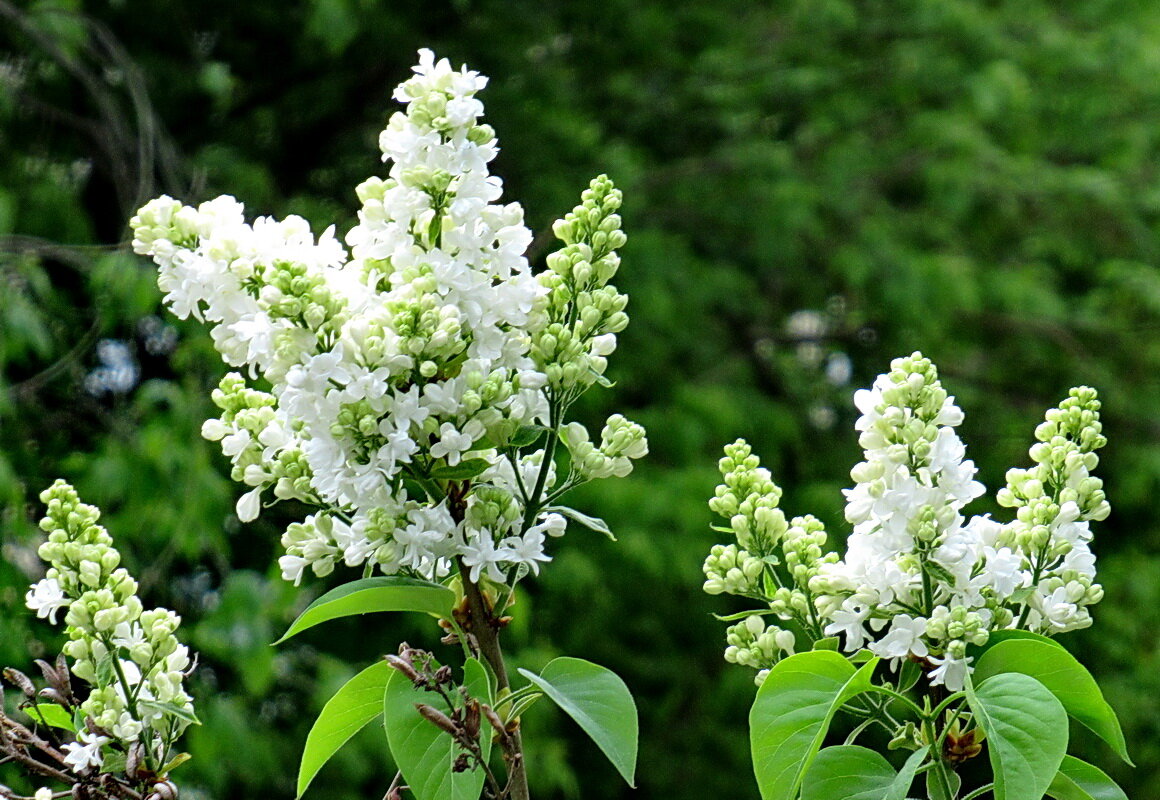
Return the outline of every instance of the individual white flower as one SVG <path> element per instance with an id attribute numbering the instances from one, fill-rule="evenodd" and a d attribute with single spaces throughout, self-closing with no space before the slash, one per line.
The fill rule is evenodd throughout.
<path id="1" fill-rule="evenodd" d="M 62 609 L 68 607 L 69 601 L 57 580 L 53 578 L 46 578 L 33 585 L 26 595 L 26 604 L 29 609 L 36 611 L 38 618 L 46 619 L 52 624 L 56 625 L 56 615 Z"/>
<path id="2" fill-rule="evenodd" d="M 75 772 L 85 774 L 92 770 L 101 768 L 103 761 L 103 756 L 100 748 L 111 741 L 108 737 L 103 736 L 84 730 L 79 733 L 77 742 L 71 742 L 63 746 L 66 755 L 64 761 Z"/>
<path id="3" fill-rule="evenodd" d="M 496 548 L 490 532 L 486 531 L 473 531 L 468 537 L 468 541 L 462 548 L 462 561 L 464 565 L 470 568 L 469 577 L 474 582 L 478 582 L 481 576 L 485 571 L 490 580 L 501 582 L 506 578 L 499 565 L 508 559 L 508 552 L 506 548 Z"/>
<path id="4" fill-rule="evenodd" d="M 859 650 L 868 639 L 864 625 L 870 614 L 870 608 L 864 605 L 847 602 L 843 607 L 835 611 L 830 617 L 832 621 L 825 627 L 825 635 L 830 636 L 844 635 L 845 639 L 844 649 L 848 651 Z"/>
<path id="5" fill-rule="evenodd" d="M 505 538 L 501 543 L 500 552 L 504 560 L 512 563 L 526 565 L 535 575 L 539 574 L 540 563 L 553 560 L 544 552 L 544 545 L 545 537 L 543 528 L 539 526 L 531 527 L 522 537 L 515 536 Z"/>
<path id="6" fill-rule="evenodd" d="M 937 667 L 928 674 L 932 685 L 944 685 L 949 691 L 956 692 L 963 689 L 968 672 L 970 663 L 974 659 L 967 657 L 955 658 L 948 654 L 943 656 L 932 656 L 929 660 Z"/>
<path id="7" fill-rule="evenodd" d="M 443 423 L 440 428 L 440 440 L 431 446 L 430 451 L 431 455 L 436 458 L 446 458 L 449 465 L 453 466 L 459 463 L 463 453 L 470 449 L 475 440 L 474 432 L 482 433 L 482 426 L 476 421 L 472 421 L 461 431 L 450 423 Z"/>
<path id="8" fill-rule="evenodd" d="M 890 621 L 890 629 L 886 636 L 868 646 L 870 650 L 883 658 L 896 659 L 911 655 L 919 657 L 926 657 L 929 651 L 923 638 L 926 632 L 926 619 L 922 617 L 915 618 L 908 614 L 899 614 Z"/>

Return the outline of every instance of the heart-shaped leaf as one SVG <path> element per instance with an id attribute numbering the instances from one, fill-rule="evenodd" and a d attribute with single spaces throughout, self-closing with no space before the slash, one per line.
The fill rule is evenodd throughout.
<path id="1" fill-rule="evenodd" d="M 609 759 L 629 785 L 633 787 L 638 745 L 638 716 L 635 703 L 626 685 L 616 674 L 603 667 L 581 659 L 562 657 L 551 661 L 539 675 L 523 669 L 518 672 L 538 687 L 566 713 L 576 721 Z"/>
<path id="2" fill-rule="evenodd" d="M 454 592 L 446 586 L 423 580 L 394 576 L 361 579 L 339 586 L 316 599 L 294 622 L 283 636 L 274 644 L 279 644 L 299 633 L 323 622 L 343 617 L 376 612 L 399 611 L 423 612 L 443 617 L 450 617 L 455 597 Z"/>
<path id="3" fill-rule="evenodd" d="M 840 707 L 854 697 L 870 689 L 870 678 L 878 662 L 877 656 L 856 670 L 845 657 L 833 651 L 821 650 L 793 655 L 781 661 L 771 669 L 758 692 L 750 714 L 751 747 L 755 773 L 763 800 L 791 800 L 796 796 L 803 777 L 821 746 L 830 723 Z"/>
<path id="4" fill-rule="evenodd" d="M 977 663 L 973 679 L 980 682 L 992 675 L 1013 672 L 1029 675 L 1044 685 L 1061 702 L 1068 714 L 1106 741 L 1125 762 L 1132 764 L 1127 752 L 1125 739 L 1114 711 L 1104 698 L 1094 678 L 1070 653 L 1054 643 L 1019 638 L 1006 640 L 987 650 Z"/>
<path id="5" fill-rule="evenodd" d="M 995 800 L 1025 800 L 1042 797 L 1055 777 L 1065 754 L 1068 739 L 1067 714 L 1059 700 L 1041 683 L 1028 675 L 1013 672 L 994 675 L 975 688 L 968 683 L 967 690 L 968 704 L 986 735 L 986 741 L 993 772 Z"/>

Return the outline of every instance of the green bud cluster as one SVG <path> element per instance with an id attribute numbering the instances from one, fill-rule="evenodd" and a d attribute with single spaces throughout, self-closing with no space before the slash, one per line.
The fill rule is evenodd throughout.
<path id="1" fill-rule="evenodd" d="M 724 656 L 726 661 L 760 670 L 754 681 L 760 686 L 771 667 L 784 655 L 794 654 L 795 639 L 794 634 L 775 625 L 767 625 L 760 615 L 753 615 L 727 629 L 726 636 L 727 645 Z"/>
<path id="2" fill-rule="evenodd" d="M 158 246 L 192 249 L 196 247 L 199 239 L 197 210 L 186 206 L 171 198 L 162 198 L 142 207 L 130 222 L 134 235 L 134 246 L 140 249 L 148 249 Z"/>
<path id="3" fill-rule="evenodd" d="M 585 481 L 610 477 L 624 477 L 632 471 L 632 461 L 648 454 L 648 444 L 644 428 L 619 414 L 614 414 L 608 418 L 601 432 L 601 443 L 598 447 L 590 441 L 589 433 L 583 425 L 576 422 L 570 423 L 561 430 L 561 438 L 571 455 L 571 470 L 578 480 Z"/>
<path id="4" fill-rule="evenodd" d="M 40 495 L 48 510 L 39 525 L 49 536 L 38 552 L 49 565 L 45 579 L 31 588 L 27 605 L 51 619 L 59 608 L 68 608 L 64 619 L 69 640 L 62 650 L 73 662 L 71 672 L 93 686 L 80 710 L 125 750 L 139 740 L 149 753 L 164 754 L 191 718 L 191 700 L 184 690 L 185 671 L 191 665 L 187 650 L 175 637 L 181 618 L 167 609 L 145 609 L 136 594 L 138 582 L 120 565 L 121 557 L 104 527 L 98 524 L 100 510 L 81 502 L 75 490 L 61 479 Z"/>
<path id="5" fill-rule="evenodd" d="M 765 562 L 733 544 L 725 545 L 718 544 L 713 546 L 703 565 L 703 571 L 706 578 L 703 588 L 705 592 L 714 595 L 725 593 L 737 595 L 753 595 L 761 590 L 761 577 L 764 573 Z"/>
<path id="6" fill-rule="evenodd" d="M 622 202 L 622 194 L 605 175 L 594 179 L 582 195 L 580 204 L 553 225 L 553 232 L 565 245 L 547 258 L 548 269 L 536 277 L 547 291 L 540 310 L 544 323 L 533 327 L 530 354 L 539 370 L 547 374 L 548 386 L 566 396 L 575 396 L 602 377 L 607 365 L 606 357 L 615 349 L 615 335 L 626 327 L 628 318 L 625 312 L 627 297 L 608 284 L 621 264 L 616 250 L 626 242 L 617 210 Z"/>
<path id="7" fill-rule="evenodd" d="M 885 380 L 875 418 L 870 426 L 861 432 L 859 442 L 863 449 L 884 451 L 885 462 L 906 463 L 912 470 L 925 466 L 929 461 L 931 449 L 941 424 L 947 424 L 941 418 L 949 397 L 939 380 L 937 369 L 929 359 L 916 352 L 910 356 L 892 360 L 890 371 L 882 376 Z M 882 476 L 862 473 L 852 475 L 857 482 L 867 482 Z M 873 469 L 861 463 L 854 471 Z"/>
<path id="8" fill-rule="evenodd" d="M 839 558 L 837 553 L 824 549 L 828 538 L 823 523 L 811 515 L 794 517 L 782 540 L 782 548 L 785 564 L 795 585 L 799 587 L 808 587 L 810 583 L 818 574 L 822 565 L 836 563 Z"/>
<path id="9" fill-rule="evenodd" d="M 943 604 L 935 608 L 926 624 L 926 634 L 931 640 L 947 642 L 943 648 L 958 647 L 956 641 L 964 646 L 968 643 L 978 645 L 984 645 L 989 637 L 988 626 L 980 614 L 963 606 L 948 607 Z"/>
<path id="10" fill-rule="evenodd" d="M 1089 575 L 1067 568 L 1067 558 L 1079 543 L 1090 540 L 1088 522 L 1106 519 L 1111 510 L 1100 479 L 1092 474 L 1100 461 L 1096 451 L 1106 444 L 1099 415 L 1100 401 L 1094 388 L 1074 387 L 1059 407 L 1048 410 L 1035 432 L 1036 443 L 1028 450 L 1034 466 L 1028 469 L 1012 469 L 1007 472 L 1007 486 L 998 492 L 998 503 L 1016 510 L 1016 520 L 1003 527 L 998 542 L 1021 554 L 1038 590 L 1010 608 L 1035 629 L 1048 634 L 1090 625 L 1091 619 L 1086 607 L 1102 600 L 1103 588 Z M 1053 620 L 1044 603 L 1071 605 L 1075 608 Z"/>
<path id="11" fill-rule="evenodd" d="M 729 520 L 730 527 L 742 547 L 761 556 L 771 555 L 788 528 L 784 513 L 778 507 L 782 491 L 772 481 L 769 471 L 759 466 L 760 462 L 746 442 L 739 440 L 725 447 L 726 456 L 719 461 L 719 468 L 724 480 L 709 503 L 710 509 Z"/>

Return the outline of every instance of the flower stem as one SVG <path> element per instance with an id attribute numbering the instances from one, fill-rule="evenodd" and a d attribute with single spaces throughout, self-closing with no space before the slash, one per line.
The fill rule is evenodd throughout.
<path id="1" fill-rule="evenodd" d="M 475 637 L 480 653 L 495 673 L 498 692 L 511 687 L 498 637 L 499 629 L 493 610 L 489 608 L 477 583 L 470 580 L 469 571 L 460 563 L 460 573 L 470 616 L 468 630 Z M 510 732 L 504 755 L 508 768 L 510 793 L 511 800 L 530 800 L 520 732 L 517 728 Z"/>

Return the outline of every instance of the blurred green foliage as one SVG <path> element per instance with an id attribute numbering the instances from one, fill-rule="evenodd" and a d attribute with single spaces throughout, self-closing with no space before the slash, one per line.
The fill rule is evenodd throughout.
<path id="1" fill-rule="evenodd" d="M 1024 464 L 1034 422 L 1076 382 L 1100 388 L 1110 443 L 1101 469 L 1115 511 L 1096 536 L 1106 594 L 1093 629 L 1065 637 L 1098 676 L 1122 717 L 1138 770 L 1128 770 L 1088 738 L 1080 749 L 1138 797 L 1160 796 L 1160 533 L 1154 506 L 1160 476 L 1160 5 L 1134 0 L 1061 5 L 1043 0 L 791 0 L 776 4 L 719 0 L 664 4 L 483 0 L 408 4 L 347 0 L 106 2 L 0 3 L 0 663 L 21 666 L 44 653 L 46 630 L 22 609 L 23 589 L 36 570 L 36 493 L 59 474 L 102 507 L 150 602 L 175 607 L 203 661 L 193 686 L 205 726 L 190 733 L 183 797 L 291 796 L 299 749 L 315 713 L 345 678 L 402 639 L 433 644 L 435 632 L 412 620 L 343 622 L 276 649 L 267 646 L 320 586 L 294 591 L 272 571 L 281 516 L 240 527 L 224 460 L 197 433 L 222 366 L 202 329 L 163 316 L 150 267 L 125 253 L 126 220 L 139 203 L 165 190 L 191 202 L 232 192 L 256 213 L 352 223 L 355 184 L 380 168 L 374 138 L 394 106 L 389 97 L 423 45 L 493 76 L 484 98 L 504 149 L 495 165 L 541 235 L 595 173 L 608 172 L 624 190 L 627 245 L 619 284 L 631 297 L 632 322 L 610 367 L 617 389 L 588 403 L 587 415 L 626 408 L 649 428 L 653 455 L 629 480 L 587 488 L 575 505 L 606 517 L 621 539 L 617 545 L 578 529 L 555 549 L 555 562 L 523 597 L 509 638 L 521 663 L 539 667 L 556 653 L 579 654 L 617 670 L 637 693 L 642 713 L 640 797 L 757 796 L 749 771 L 746 723 L 752 675 L 721 661 L 720 600 L 701 595 L 700 560 L 713 542 L 706 505 L 721 444 L 746 435 L 782 484 L 789 513 L 813 512 L 841 532 L 842 489 L 857 455 L 850 395 L 899 355 L 922 348 L 968 413 L 963 434 L 993 491 L 1009 466 Z M 569 722 L 541 705 L 526 717 L 534 794 L 541 797 L 621 796 L 617 777 Z M 390 778 L 383 745 L 371 731 L 322 773 L 316 795 L 338 800 L 373 797 Z"/>

